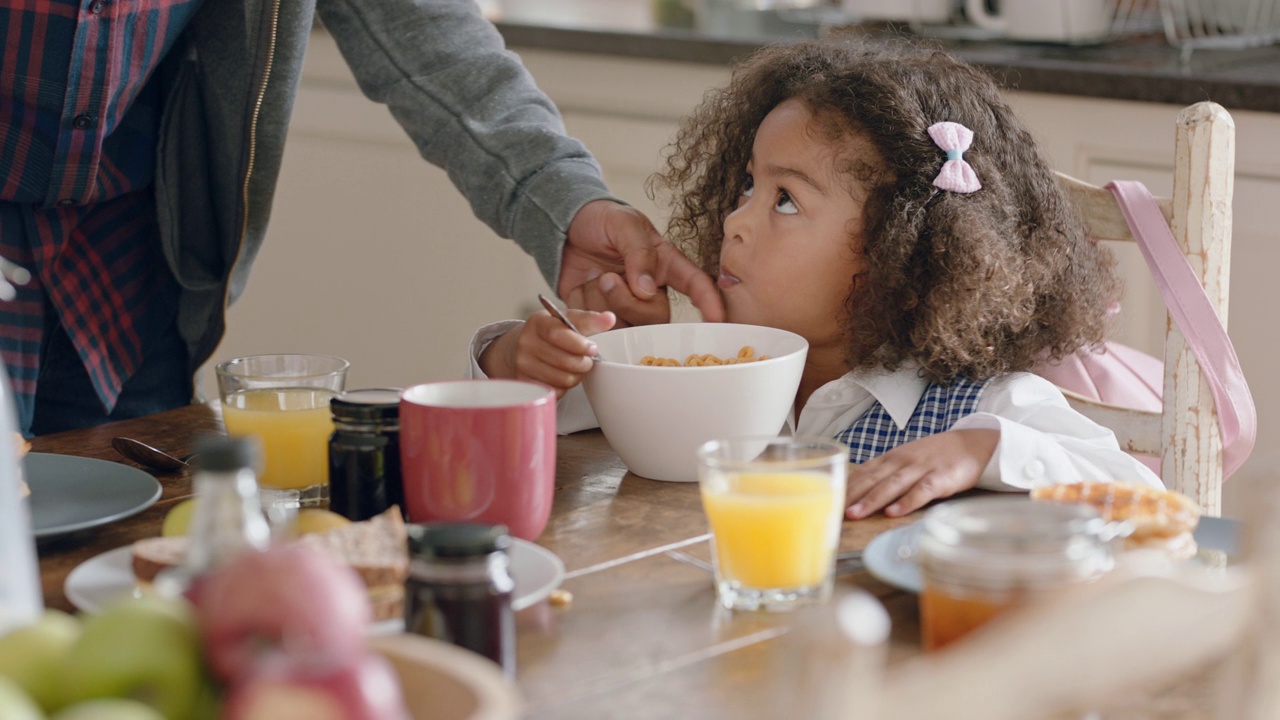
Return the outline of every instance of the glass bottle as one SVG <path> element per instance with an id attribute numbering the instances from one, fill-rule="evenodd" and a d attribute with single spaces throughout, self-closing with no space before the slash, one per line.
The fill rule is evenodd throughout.
<path id="1" fill-rule="evenodd" d="M 10 630 L 36 621 L 43 607 L 42 593 L 30 516 L 29 501 L 23 498 L 27 491 L 24 485 L 21 461 L 17 448 L 22 439 L 16 431 L 15 413 L 8 378 L 4 365 L 0 362 L 0 569 L 0 628 L 0 636 Z"/>
<path id="2" fill-rule="evenodd" d="M 187 594 L 199 576 L 223 564 L 242 551 L 266 549 L 271 539 L 271 530 L 261 503 L 255 470 L 260 452 L 260 442 L 254 437 L 236 438 L 212 436 L 201 439 L 197 444 L 194 461 L 193 490 L 196 501 L 190 529 L 188 547 L 182 563 L 159 574 L 154 584 L 158 592 L 172 596 Z"/>
<path id="3" fill-rule="evenodd" d="M 929 510 L 922 521 L 919 548 L 923 587 L 919 602 L 922 640 L 925 650 L 937 650 L 1008 610 L 1075 583 L 1093 581 L 1114 567 L 1111 540 L 1118 527 L 1103 520 L 1091 506 L 1035 502 L 1024 497 L 986 497 L 949 501 Z"/>
<path id="4" fill-rule="evenodd" d="M 398 505 L 404 509 L 399 446 L 399 406 L 400 388 L 372 388 L 348 391 L 332 399 L 330 405 L 335 429 L 329 441 L 329 487 L 330 509 L 354 521 L 364 520 L 379 514 L 392 505 Z"/>
<path id="5" fill-rule="evenodd" d="M 407 631 L 446 641 L 482 654 L 501 665 L 508 679 L 515 676 L 515 624 L 511 602 L 514 584 L 509 572 L 508 550 L 511 540 L 505 526 L 463 523 L 430 523 L 409 526 L 410 573 L 406 582 L 405 605 L 405 625 Z"/>

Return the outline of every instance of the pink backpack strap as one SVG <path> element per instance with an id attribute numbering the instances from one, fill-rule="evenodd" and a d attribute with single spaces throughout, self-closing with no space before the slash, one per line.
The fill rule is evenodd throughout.
<path id="1" fill-rule="evenodd" d="M 1223 447 L 1224 479 L 1234 473 L 1249 456 L 1255 444 L 1257 419 L 1254 402 L 1230 339 L 1186 257 L 1179 247 L 1157 203 L 1143 184 L 1132 181 L 1114 181 L 1106 186 L 1112 191 L 1151 272 L 1167 309 L 1196 358 L 1215 398 Z"/>

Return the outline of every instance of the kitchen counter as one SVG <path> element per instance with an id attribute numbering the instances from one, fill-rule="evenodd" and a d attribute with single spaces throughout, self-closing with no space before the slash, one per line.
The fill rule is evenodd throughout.
<path id="1" fill-rule="evenodd" d="M 789 17 L 774 13 L 757 15 L 756 30 L 741 22 L 713 30 L 664 27 L 654 17 L 646 0 L 492 0 L 482 4 L 513 50 L 533 49 L 718 65 L 727 65 L 769 42 L 789 42 L 821 36 L 859 36 L 876 43 L 905 38 L 942 48 L 989 71 L 1005 88 L 1029 92 L 1185 105 L 1208 99 L 1232 109 L 1280 113 L 1280 46 L 1237 50 L 1195 50 L 1185 62 L 1180 51 L 1156 33 L 1128 35 L 1102 45 L 1074 47 L 1048 44 L 959 39 L 919 35 L 903 24 L 842 25 L 828 12 L 820 23 L 795 11 Z M 956 34 L 954 27 L 937 31 Z"/>

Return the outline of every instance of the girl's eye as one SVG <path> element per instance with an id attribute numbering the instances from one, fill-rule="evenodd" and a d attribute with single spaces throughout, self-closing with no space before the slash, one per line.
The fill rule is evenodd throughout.
<path id="1" fill-rule="evenodd" d="M 798 213 L 798 209 L 795 205 L 789 194 L 786 190 L 780 190 L 778 198 L 775 205 L 775 209 L 781 214 L 794 214 Z"/>
<path id="2" fill-rule="evenodd" d="M 754 187 L 754 182 L 752 177 L 748 175 L 745 181 L 744 187 L 742 193 L 742 197 L 751 197 L 753 193 Z"/>

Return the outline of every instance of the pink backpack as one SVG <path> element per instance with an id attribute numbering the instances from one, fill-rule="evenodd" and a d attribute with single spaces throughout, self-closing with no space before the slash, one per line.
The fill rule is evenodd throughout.
<path id="1" fill-rule="evenodd" d="M 1236 471 L 1253 450 L 1256 434 L 1256 409 L 1230 339 L 1151 194 L 1140 182 L 1116 181 L 1106 186 L 1113 192 L 1170 313 L 1196 357 L 1215 398 L 1224 453 L 1224 479 Z M 1032 371 L 1062 387 L 1094 400 L 1125 407 L 1158 412 L 1162 409 L 1163 361 L 1128 346 L 1108 341 L 1103 348 L 1083 348 L 1054 365 L 1043 363 Z M 1142 457 L 1143 461 L 1159 473 L 1160 459 Z"/>

